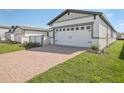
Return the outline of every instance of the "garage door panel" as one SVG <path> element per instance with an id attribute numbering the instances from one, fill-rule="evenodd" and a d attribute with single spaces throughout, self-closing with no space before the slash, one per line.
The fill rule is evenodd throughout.
<path id="1" fill-rule="evenodd" d="M 60 45 L 72 46 L 85 47 L 90 47 L 91 46 L 90 41 L 91 43 L 91 31 L 85 30 L 80 30 L 78 31 L 62 31 L 55 33 L 55 44 Z"/>

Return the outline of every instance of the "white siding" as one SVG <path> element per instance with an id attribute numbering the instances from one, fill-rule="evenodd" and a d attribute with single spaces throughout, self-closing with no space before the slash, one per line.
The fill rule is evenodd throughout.
<path id="1" fill-rule="evenodd" d="M 6 40 L 5 37 L 5 32 L 8 32 L 9 30 L 10 29 L 0 28 L 0 37 L 2 41 Z"/>
<path id="2" fill-rule="evenodd" d="M 33 36 L 40 35 L 44 35 L 46 33 L 39 31 L 25 31 L 25 36 Z"/>
<path id="3" fill-rule="evenodd" d="M 107 44 L 106 39 L 99 39 L 99 49 L 102 49 L 107 46 Z"/>
<path id="4" fill-rule="evenodd" d="M 106 38 L 107 36 L 107 28 L 101 24 L 99 24 L 99 37 L 102 38 Z"/>
<path id="5" fill-rule="evenodd" d="M 50 38 L 49 37 L 50 44 L 53 44 L 54 40 L 53 39 L 53 31 L 49 32 L 49 36 Z"/>
<path id="6" fill-rule="evenodd" d="M 99 39 L 99 49 L 102 49 L 108 45 L 109 45 L 115 41 L 116 40 L 115 36 L 116 38 L 116 33 L 113 31 L 112 30 L 110 26 L 108 26 L 99 16 L 99 38 L 101 38 L 103 39 Z M 113 38 L 112 36 L 113 33 Z M 104 37 L 105 38 L 103 38 L 103 37 Z"/>
<path id="7" fill-rule="evenodd" d="M 45 44 L 49 44 L 50 42 L 48 37 L 47 36 L 46 32 L 36 31 L 25 31 L 24 36 L 23 34 L 21 43 L 28 42 L 29 42 L 29 36 L 38 36 L 43 35 L 44 36 L 44 40 L 43 43 Z"/>
<path id="8" fill-rule="evenodd" d="M 96 19 L 94 19 L 93 32 L 93 36 L 95 37 L 99 37 L 99 16 L 96 16 Z"/>
<path id="9" fill-rule="evenodd" d="M 21 36 L 22 37 L 23 30 L 19 28 L 17 28 L 14 33 L 14 41 L 19 42 L 23 41 L 22 40 Z"/>
<path id="10" fill-rule="evenodd" d="M 95 46 L 99 47 L 99 39 L 92 39 L 91 42 L 92 40 L 91 44 L 92 42 L 91 46 Z"/>
<path id="11" fill-rule="evenodd" d="M 78 19 L 65 21 L 57 23 L 53 23 L 51 27 L 53 28 L 54 27 L 64 26 L 71 25 L 80 24 L 84 23 L 93 22 L 94 21 L 93 17 L 85 17 L 87 18 L 82 18 Z"/>
<path id="12" fill-rule="evenodd" d="M 83 14 L 70 12 L 69 11 L 69 16 L 68 14 L 68 13 L 67 13 L 61 17 L 57 20 L 56 19 L 55 23 L 58 22 L 71 19 L 77 18 L 90 16 L 90 14 Z"/>

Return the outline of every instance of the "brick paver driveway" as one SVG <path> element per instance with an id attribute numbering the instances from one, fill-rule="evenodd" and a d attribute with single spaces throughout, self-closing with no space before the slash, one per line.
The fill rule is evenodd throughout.
<path id="1" fill-rule="evenodd" d="M 56 66 L 56 65 L 61 63 L 79 54 L 85 50 L 85 48 L 68 47 L 60 46 L 42 46 L 44 47 L 35 48 L 28 50 L 24 51 L 26 50 L 21 51 L 8 53 L 4 54 L 0 54 L 0 82 L 25 82 L 38 74 L 42 73 L 46 71 L 50 68 Z"/>

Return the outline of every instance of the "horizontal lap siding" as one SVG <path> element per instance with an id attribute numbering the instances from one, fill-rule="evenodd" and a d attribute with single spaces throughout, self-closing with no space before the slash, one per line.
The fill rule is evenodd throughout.
<path id="1" fill-rule="evenodd" d="M 62 26 L 72 25 L 86 23 L 93 22 L 93 20 L 94 22 L 93 17 L 85 17 L 87 18 L 83 18 L 72 20 L 66 21 L 55 23 L 53 23 L 52 27 L 51 25 L 52 28 Z"/>
<path id="2" fill-rule="evenodd" d="M 43 35 L 44 36 L 43 43 L 44 44 L 49 44 L 50 42 L 49 37 L 47 37 L 47 32 L 34 31 L 25 31 L 25 33 L 23 37 L 22 38 L 22 43 L 27 42 L 29 42 L 29 36 L 39 36 Z"/>
<path id="3" fill-rule="evenodd" d="M 5 40 L 5 32 L 8 32 L 10 30 L 8 29 L 0 28 L 0 36 L 1 40 Z"/>
<path id="4" fill-rule="evenodd" d="M 110 26 L 108 26 L 100 17 L 99 19 L 99 38 L 103 38 L 101 39 L 99 39 L 99 48 L 102 49 L 108 45 L 110 45 L 112 43 L 116 40 L 116 36 L 115 38 L 116 33 L 112 30 Z"/>

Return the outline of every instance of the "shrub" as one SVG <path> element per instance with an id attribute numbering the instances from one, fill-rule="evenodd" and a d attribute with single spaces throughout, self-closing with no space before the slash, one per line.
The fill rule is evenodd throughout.
<path id="1" fill-rule="evenodd" d="M 100 49 L 96 46 L 94 45 L 90 48 L 93 50 L 98 51 Z"/>
<path id="2" fill-rule="evenodd" d="M 25 47 L 25 49 L 28 49 L 36 47 L 40 47 L 41 45 L 38 43 L 24 43 L 20 46 L 23 47 Z"/>
<path id="3" fill-rule="evenodd" d="M 6 40 L 5 43 L 12 44 L 17 44 L 18 42 L 10 40 Z"/>

